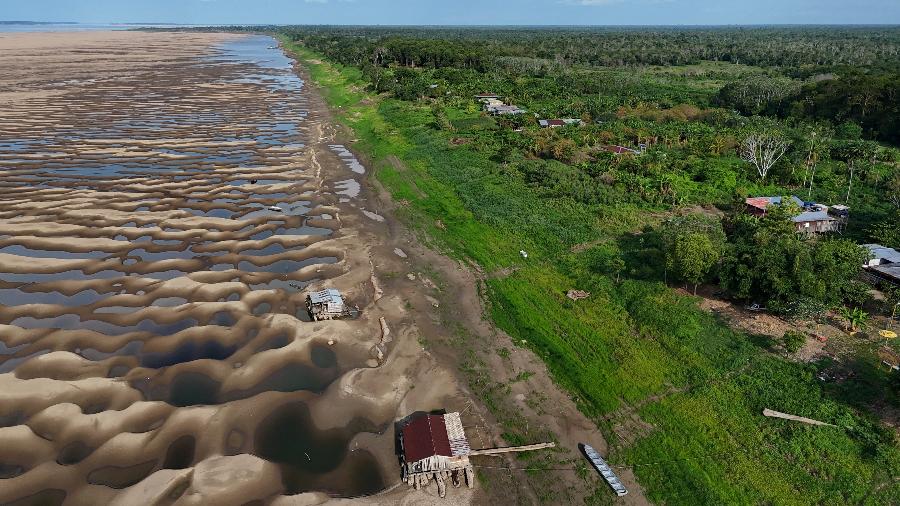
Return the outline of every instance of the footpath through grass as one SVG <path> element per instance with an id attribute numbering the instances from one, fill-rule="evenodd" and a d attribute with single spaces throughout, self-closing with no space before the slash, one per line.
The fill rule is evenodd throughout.
<path id="1" fill-rule="evenodd" d="M 650 216 L 629 205 L 588 207 L 565 199 L 543 198 L 519 178 L 491 160 L 490 154 L 452 143 L 450 134 L 435 128 L 429 106 L 368 95 L 358 70 L 323 62 L 319 56 L 284 39 L 285 47 L 304 62 L 340 121 L 352 129 L 359 140 L 353 147 L 371 158 L 376 177 L 401 205 L 401 217 L 445 254 L 474 263 L 489 273 L 504 269 L 508 276 L 488 276 L 486 295 L 494 323 L 544 359 L 557 382 L 569 391 L 582 411 L 597 422 L 611 444 L 610 460 L 617 465 L 632 465 L 650 500 L 667 504 L 900 504 L 900 446 L 891 431 L 822 391 L 814 366 L 791 363 L 766 352 L 745 335 L 731 330 L 697 307 L 696 302 L 656 282 L 625 280 L 618 284 L 594 268 L 597 251 Z M 831 422 L 841 428 L 812 427 L 761 416 L 765 407 Z M 591 291 L 590 299 L 574 302 L 564 296 L 571 287 Z M 509 427 L 510 439 L 516 439 L 516 427 Z M 595 246 L 572 249 L 578 243 Z M 529 251 L 527 261 L 518 251 Z"/>

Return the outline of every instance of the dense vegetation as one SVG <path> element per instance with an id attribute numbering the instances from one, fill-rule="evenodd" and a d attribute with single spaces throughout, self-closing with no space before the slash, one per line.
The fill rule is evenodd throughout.
<path id="1" fill-rule="evenodd" d="M 633 468 L 651 500 L 671 504 L 883 504 L 900 502 L 900 448 L 893 434 L 866 411 L 875 402 L 897 407 L 897 386 L 871 357 L 860 357 L 856 379 L 826 384 L 815 378 L 831 363 L 798 364 L 780 357 L 774 344 L 726 327 L 665 284 L 680 279 L 692 286 L 715 281 L 734 298 L 765 302 L 790 315 L 816 315 L 835 305 L 856 309 L 868 296 L 855 279 L 863 254 L 854 242 L 897 239 L 900 178 L 896 120 L 899 29 L 809 28 L 658 30 L 414 30 L 351 28 L 308 28 L 283 31 L 288 48 L 307 61 L 313 75 L 377 167 L 377 178 L 403 206 L 404 217 L 449 253 L 504 275 L 486 277 L 492 319 L 516 340 L 533 349 L 612 443 L 610 458 L 618 464 L 657 463 Z M 789 195 L 851 206 L 850 224 L 844 236 L 811 238 L 796 235 L 787 205 L 760 218 L 743 214 L 744 196 Z M 540 130 L 533 116 L 486 117 L 471 95 L 490 90 L 544 118 L 579 118 L 584 125 Z M 829 421 L 841 428 L 816 429 L 761 417 L 764 407 Z M 784 153 L 762 170 L 746 152 L 751 138 Z M 612 429 L 632 411 L 642 422 L 628 436 Z M 573 286 L 591 292 L 590 299 L 574 302 L 563 295 Z M 641 155 L 609 153 L 609 144 L 635 148 L 647 146 Z M 783 349 L 795 349 L 797 336 L 785 335 Z M 508 434 L 514 439 L 519 426 L 510 423 Z"/>
<path id="2" fill-rule="evenodd" d="M 383 75 L 390 66 L 464 70 L 468 72 L 439 73 L 430 77 L 450 79 L 452 85 L 496 84 L 475 78 L 477 73 L 513 72 L 520 78 L 557 76 L 557 94 L 567 97 L 598 94 L 598 103 L 609 86 L 600 76 L 583 70 L 606 67 L 689 66 L 713 61 L 759 67 L 758 72 L 748 72 L 745 79 L 733 80 L 726 73 L 715 77 L 731 81 L 714 97 L 691 96 L 700 107 L 711 102 L 747 114 L 767 114 L 793 118 L 857 123 L 871 137 L 900 143 L 900 31 L 896 28 L 824 28 L 656 29 L 509 30 L 397 29 L 388 31 L 376 29 L 306 29 L 299 35 L 306 45 L 343 64 L 361 67 L 379 90 L 403 85 L 422 74 Z M 646 94 L 627 89 L 622 102 L 648 101 L 677 104 L 687 99 L 658 92 Z M 592 104 L 587 100 L 572 113 L 597 115 L 608 102 Z M 579 79 L 574 89 L 568 89 L 566 80 L 571 77 Z M 691 77 L 695 72 L 688 68 L 681 77 Z"/>

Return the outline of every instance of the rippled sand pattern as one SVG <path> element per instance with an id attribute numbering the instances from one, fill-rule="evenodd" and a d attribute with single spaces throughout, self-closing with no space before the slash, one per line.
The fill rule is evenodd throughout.
<path id="1" fill-rule="evenodd" d="M 342 223 L 342 208 L 358 196 L 362 166 L 343 150 L 322 140 L 319 119 L 309 111 L 308 95 L 271 38 L 223 35 L 118 33 L 62 35 L 0 37 L 0 175 L 0 503 L 25 504 L 148 504 L 159 498 L 191 504 L 233 504 L 310 491 L 346 497 L 372 493 L 397 480 L 374 453 L 391 456 L 393 441 L 382 433 L 393 418 L 397 400 L 373 408 L 372 396 L 395 394 L 357 389 L 367 371 L 377 370 L 378 320 L 311 323 L 304 309 L 305 287 L 336 286 L 362 307 L 371 302 L 363 287 L 370 274 L 355 268 L 368 265 Z M 343 171 L 331 178 L 321 170 L 324 155 Z"/>

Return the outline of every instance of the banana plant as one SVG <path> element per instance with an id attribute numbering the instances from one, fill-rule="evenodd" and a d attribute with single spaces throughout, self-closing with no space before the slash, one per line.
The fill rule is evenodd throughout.
<path id="1" fill-rule="evenodd" d="M 869 314 L 859 308 L 853 308 L 841 307 L 839 310 L 840 316 L 846 320 L 851 334 L 856 332 L 865 326 L 869 318 Z"/>

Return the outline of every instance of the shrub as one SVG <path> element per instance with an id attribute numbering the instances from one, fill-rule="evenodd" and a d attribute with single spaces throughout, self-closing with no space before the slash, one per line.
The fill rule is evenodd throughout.
<path id="1" fill-rule="evenodd" d="M 804 335 L 795 331 L 786 331 L 782 339 L 782 343 L 785 350 L 789 353 L 795 353 L 803 347 L 806 339 Z"/>

